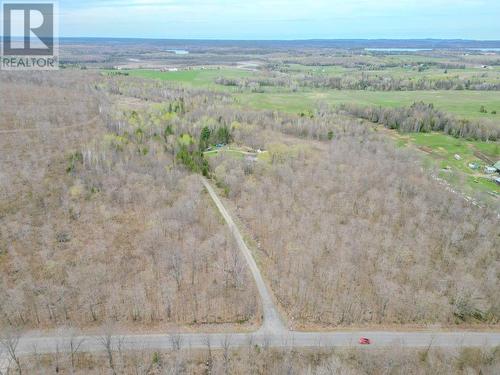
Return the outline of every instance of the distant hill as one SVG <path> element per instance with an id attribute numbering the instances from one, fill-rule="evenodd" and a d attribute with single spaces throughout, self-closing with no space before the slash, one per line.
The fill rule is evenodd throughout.
<path id="1" fill-rule="evenodd" d="M 410 39 L 406 40 L 400 39 L 351 39 L 311 40 L 215 40 L 144 39 L 123 38 L 60 38 L 61 44 L 73 44 L 77 43 L 86 44 L 111 44 L 116 45 L 139 44 L 162 46 L 176 48 L 185 48 L 189 47 L 194 49 L 213 48 L 270 48 L 274 49 L 307 48 L 355 49 L 376 48 L 430 49 L 486 49 L 491 48 L 496 49 L 500 48 L 500 41 L 484 41 L 453 39 Z"/>

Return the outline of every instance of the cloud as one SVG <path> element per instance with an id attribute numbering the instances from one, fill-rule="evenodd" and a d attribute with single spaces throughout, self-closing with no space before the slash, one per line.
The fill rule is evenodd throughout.
<path id="1" fill-rule="evenodd" d="M 255 0 L 251 1 L 205 0 L 92 0 L 86 1 L 60 0 L 63 33 L 88 35 L 92 31 L 107 36 L 181 37 L 214 38 L 285 38 L 288 34 L 292 38 L 325 37 L 392 37 L 401 37 L 408 30 L 408 37 L 441 37 L 445 35 L 467 38 L 500 38 L 500 29 L 494 15 L 500 14 L 500 3 L 496 0 L 345 0 Z"/>

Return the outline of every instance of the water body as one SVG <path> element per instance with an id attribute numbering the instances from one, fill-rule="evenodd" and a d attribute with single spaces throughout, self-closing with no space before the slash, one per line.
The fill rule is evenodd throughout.
<path id="1" fill-rule="evenodd" d="M 167 50 L 167 52 L 172 52 L 176 54 L 177 55 L 184 55 L 189 54 L 189 51 L 185 50 L 177 49 L 169 49 L 171 50 Z"/>
<path id="2" fill-rule="evenodd" d="M 466 48 L 469 50 L 485 52 L 500 52 L 500 48 Z"/>
<path id="3" fill-rule="evenodd" d="M 381 52 L 412 52 L 427 51 L 431 51 L 434 49 L 428 48 L 365 48 L 366 51 Z"/>

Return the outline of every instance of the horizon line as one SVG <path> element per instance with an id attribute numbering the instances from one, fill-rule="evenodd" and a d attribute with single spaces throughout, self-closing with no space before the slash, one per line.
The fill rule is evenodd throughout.
<path id="1" fill-rule="evenodd" d="M 460 38 L 439 38 L 435 37 L 419 38 L 371 38 L 367 37 L 359 38 L 307 38 L 279 39 L 271 38 L 267 39 L 247 39 L 211 38 L 179 38 L 157 37 L 122 36 L 59 36 L 58 39 L 77 39 L 81 38 L 90 39 L 130 39 L 153 40 L 183 40 L 192 41 L 190 40 L 199 41 L 454 41 L 477 42 L 500 42 L 500 39 L 482 39 Z"/>

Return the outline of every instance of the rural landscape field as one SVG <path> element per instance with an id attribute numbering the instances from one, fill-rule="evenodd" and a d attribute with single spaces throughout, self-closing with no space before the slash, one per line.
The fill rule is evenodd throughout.
<path id="1" fill-rule="evenodd" d="M 500 370 L 500 51 L 500 34 L 485 38 L 373 38 L 271 38 L 244 37 L 164 38 L 125 34 L 110 19 L 110 36 L 78 38 L 62 20 L 67 36 L 60 37 L 58 70 L 0 69 L 0 374 L 498 374 Z M 79 5 L 61 1 L 61 17 L 96 15 L 95 28 L 105 27 L 96 9 L 121 8 L 114 3 Z M 171 9 L 166 5 L 132 2 L 122 8 L 138 9 L 137 22 L 156 19 L 149 11 Z M 328 5 L 315 4 L 326 12 Z"/>

